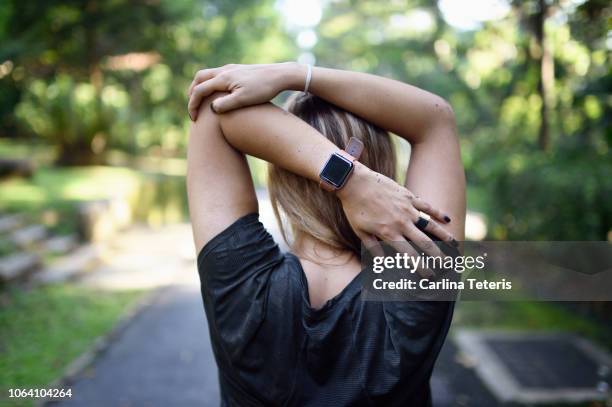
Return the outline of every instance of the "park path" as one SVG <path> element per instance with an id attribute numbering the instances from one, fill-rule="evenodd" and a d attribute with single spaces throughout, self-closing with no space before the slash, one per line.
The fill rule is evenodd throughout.
<path id="1" fill-rule="evenodd" d="M 216 367 L 211 348 L 207 324 L 201 300 L 190 227 L 187 223 L 155 229 L 135 227 L 119 236 L 109 246 L 104 255 L 104 264 L 81 280 L 82 285 L 114 290 L 141 288 L 158 290 L 152 303 L 136 315 L 95 359 L 93 363 L 78 373 L 69 383 L 73 397 L 58 403 L 47 403 L 54 406 L 121 407 L 220 406 L 220 402 Z M 470 370 L 462 366 L 455 347 L 449 341 L 440 358 L 440 362 L 432 380 L 435 406 L 495 406 L 495 402 Z M 267 197 L 262 193 L 260 197 L 260 210 L 262 221 L 280 243 L 281 241 Z"/>
<path id="2" fill-rule="evenodd" d="M 102 355 L 97 358 L 96 362 L 81 373 L 75 383 L 71 385 L 73 397 L 59 404 L 60 406 L 117 407 L 174 406 L 219 406 L 219 394 L 216 367 L 211 348 L 208 331 L 197 286 L 173 286 L 163 290 L 152 305 L 136 317 Z"/>

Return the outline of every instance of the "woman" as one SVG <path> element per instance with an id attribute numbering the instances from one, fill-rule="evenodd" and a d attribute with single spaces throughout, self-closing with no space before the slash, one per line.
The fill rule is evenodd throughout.
<path id="1" fill-rule="evenodd" d="M 410 240 L 431 255 L 441 254 L 429 236 L 452 243 L 463 238 L 465 207 L 465 184 L 452 110 L 442 98 L 417 88 L 373 75 L 288 63 L 265 65 L 232 65 L 199 71 L 190 88 L 189 112 L 193 122 L 188 149 L 188 193 L 204 303 L 218 369 L 223 406 L 353 406 L 364 405 L 401 406 L 430 404 L 429 378 L 452 317 L 452 304 L 444 302 L 361 302 L 360 245 L 375 246 L 378 240 L 400 243 Z M 291 228 L 290 253 L 282 253 L 258 220 L 258 205 L 245 154 L 256 156 L 270 162 L 269 190 L 275 210 Z M 388 130 L 412 143 L 412 151 L 404 188 L 394 181 L 395 159 Z M 309 91 L 291 101 L 287 112 L 268 102 L 283 89 Z M 360 142 L 348 142 L 351 135 L 362 142 L 364 149 L 358 160 Z M 424 213 L 433 217 L 427 222 Z"/>

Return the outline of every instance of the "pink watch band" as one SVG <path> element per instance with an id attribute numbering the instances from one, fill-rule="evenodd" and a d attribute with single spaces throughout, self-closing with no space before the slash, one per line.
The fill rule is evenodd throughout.
<path id="1" fill-rule="evenodd" d="M 352 136 L 349 140 L 345 150 L 342 150 L 338 153 L 340 154 L 352 162 L 358 161 L 363 151 L 364 147 L 363 142 L 358 139 Z M 324 179 L 320 179 L 319 186 L 323 189 L 329 192 L 335 191 L 340 188 L 338 188 Z M 345 183 L 345 185 L 347 181 L 351 174 L 349 174 Z"/>
<path id="2" fill-rule="evenodd" d="M 354 160 L 358 161 L 361 156 L 362 152 L 363 152 L 364 146 L 363 142 L 358 139 L 354 137 L 351 137 L 344 151 L 354 158 Z"/>

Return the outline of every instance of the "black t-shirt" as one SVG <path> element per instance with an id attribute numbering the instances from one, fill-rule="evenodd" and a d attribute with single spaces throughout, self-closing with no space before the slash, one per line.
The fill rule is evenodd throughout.
<path id="1" fill-rule="evenodd" d="M 212 345 L 218 367 L 223 406 L 418 406 L 431 404 L 429 381 L 434 363 L 446 336 L 452 316 L 453 302 L 373 302 L 360 300 L 361 279 L 359 275 L 340 293 L 319 309 L 310 308 L 307 281 L 298 258 L 290 253 L 282 253 L 254 212 L 239 219 L 209 242 L 198 255 L 198 263 L 203 301 L 209 324 Z"/>

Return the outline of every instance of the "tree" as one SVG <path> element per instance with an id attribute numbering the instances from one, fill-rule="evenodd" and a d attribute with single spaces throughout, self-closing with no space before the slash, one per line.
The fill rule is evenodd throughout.
<path id="1" fill-rule="evenodd" d="M 105 81 L 104 76 L 105 63 L 114 56 L 137 52 L 152 52 L 164 38 L 167 25 L 185 15 L 186 10 L 167 2 L 135 1 L 122 0 L 109 2 L 97 0 L 77 1 L 57 1 L 33 2 L 14 1 L 8 2 L 8 23 L 4 28 L 3 39 L 6 44 L 0 54 L 0 60 L 9 60 L 21 74 L 12 76 L 16 81 L 24 83 L 22 89 L 26 88 L 32 79 L 36 78 L 48 81 L 52 89 L 59 87 L 65 93 L 75 93 L 81 84 L 91 83 L 94 91 L 93 101 L 89 109 L 94 112 L 93 125 L 77 123 L 83 116 L 66 113 L 76 125 L 67 127 L 58 122 L 53 127 L 59 130 L 46 133 L 59 148 L 58 161 L 63 164 L 83 164 L 101 161 L 97 156 L 103 151 L 108 139 L 111 122 L 106 114 L 102 99 Z M 29 107 L 31 111 L 49 108 L 45 100 L 49 95 L 43 95 L 38 104 Z M 54 84 L 58 75 L 69 75 L 72 80 L 62 80 L 62 84 Z M 70 133 L 70 129 L 84 132 L 76 135 Z M 95 140 L 99 148 L 91 147 Z M 31 97 L 29 101 L 33 103 L 38 99 Z"/>
<path id="2" fill-rule="evenodd" d="M 538 0 L 512 1 L 509 13 L 501 19 L 485 22 L 477 29 L 461 31 L 449 26 L 433 3 L 414 0 L 389 3 L 341 0 L 330 3 L 318 28 L 319 39 L 314 53 L 322 64 L 369 71 L 412 83 L 441 95 L 450 100 L 456 113 L 469 185 L 487 198 L 481 208 L 490 216 L 490 238 L 605 239 L 611 225 L 612 213 L 604 198 L 612 192 L 612 181 L 605 174 L 612 171 L 608 157 L 612 141 L 610 105 L 606 95 L 610 93 L 609 54 L 606 50 L 607 19 L 611 11 L 609 3 L 601 0 L 588 0 L 581 4 L 565 0 Z M 583 215 L 587 204 L 589 216 Z"/>

